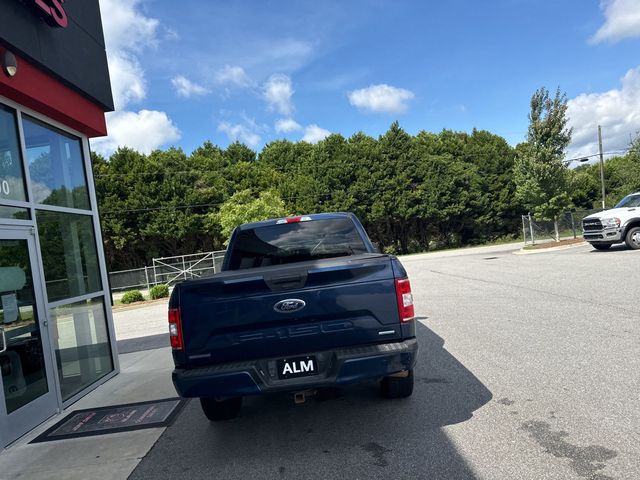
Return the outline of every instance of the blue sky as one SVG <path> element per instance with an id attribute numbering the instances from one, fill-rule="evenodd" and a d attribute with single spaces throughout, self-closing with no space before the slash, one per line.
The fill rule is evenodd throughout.
<path id="1" fill-rule="evenodd" d="M 359 131 L 378 137 L 397 119 L 408 132 L 484 129 L 503 136 L 515 146 L 526 135 L 529 98 L 540 85 L 552 90 L 559 86 L 569 97 L 569 114 L 576 134 L 568 156 L 590 154 L 597 150 L 595 142 L 597 123 L 603 124 L 606 151 L 625 148 L 630 134 L 640 129 L 640 2 L 634 0 L 496 0 L 486 1 L 468 0 L 276 1 L 100 0 L 117 111 L 108 116 L 110 137 L 92 142 L 95 149 L 107 154 L 118 145 L 128 145 L 143 151 L 176 144 L 188 153 L 208 139 L 223 147 L 237 139 L 257 149 L 278 138 L 315 141 L 332 131 L 347 136 Z"/>

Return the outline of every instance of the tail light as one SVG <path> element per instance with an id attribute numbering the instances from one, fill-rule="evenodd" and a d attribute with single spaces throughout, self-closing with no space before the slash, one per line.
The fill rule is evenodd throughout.
<path id="1" fill-rule="evenodd" d="M 408 278 L 404 278 L 402 279 L 395 279 L 395 285 L 398 310 L 401 322 L 407 322 L 413 320 L 415 313 L 413 301 L 413 295 L 412 297 L 410 282 Z"/>
<path id="2" fill-rule="evenodd" d="M 282 224 L 295 223 L 310 221 L 312 220 L 312 218 L 308 216 L 298 216 L 296 217 L 289 217 L 277 220 L 276 223 L 278 225 Z"/>
<path id="3" fill-rule="evenodd" d="M 169 329 L 170 337 L 170 341 L 171 347 L 175 350 L 183 350 L 184 347 L 183 340 L 180 308 L 170 308 L 168 312 Z"/>

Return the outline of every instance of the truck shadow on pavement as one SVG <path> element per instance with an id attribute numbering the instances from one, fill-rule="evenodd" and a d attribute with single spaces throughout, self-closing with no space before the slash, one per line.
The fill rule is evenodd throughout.
<path id="1" fill-rule="evenodd" d="M 420 351 L 415 373 L 414 395 L 408 399 L 388 400 L 381 398 L 377 382 L 347 388 L 334 395 L 325 395 L 309 399 L 303 405 L 295 405 L 290 394 L 247 398 L 240 418 L 227 422 L 209 423 L 203 415 L 198 400 L 191 401 L 173 425 L 169 427 L 131 475 L 131 479 L 156 478 L 223 478 L 227 479 L 268 478 L 441 478 L 474 479 L 475 475 L 442 427 L 470 420 L 475 411 L 491 400 L 492 394 L 478 379 L 444 348 L 444 340 L 421 323 L 417 322 Z"/>

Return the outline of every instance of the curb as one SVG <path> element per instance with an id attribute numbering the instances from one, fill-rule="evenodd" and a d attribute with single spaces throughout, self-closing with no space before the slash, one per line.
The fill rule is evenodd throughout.
<path id="1" fill-rule="evenodd" d="M 567 245 L 562 245 L 562 246 L 539 249 L 528 250 L 522 249 L 513 252 L 513 254 L 518 255 L 523 255 L 538 254 L 543 253 L 560 251 L 578 247 L 587 245 L 589 243 L 584 241 L 578 243 Z"/>
<path id="2" fill-rule="evenodd" d="M 169 297 L 164 297 L 164 298 L 153 300 L 147 300 L 139 302 L 135 302 L 131 304 L 117 304 L 112 306 L 112 311 L 116 312 L 139 309 L 163 303 L 168 303 Z"/>

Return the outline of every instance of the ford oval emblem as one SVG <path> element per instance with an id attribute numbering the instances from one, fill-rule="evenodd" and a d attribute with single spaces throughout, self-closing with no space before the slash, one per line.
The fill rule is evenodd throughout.
<path id="1" fill-rule="evenodd" d="M 306 305 L 305 301 L 298 299 L 287 299 L 277 302 L 273 307 L 276 312 L 283 313 L 291 313 L 299 311 L 305 307 Z"/>

